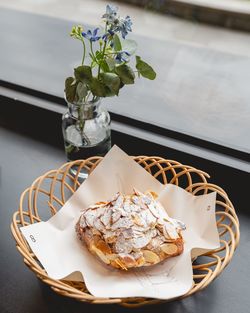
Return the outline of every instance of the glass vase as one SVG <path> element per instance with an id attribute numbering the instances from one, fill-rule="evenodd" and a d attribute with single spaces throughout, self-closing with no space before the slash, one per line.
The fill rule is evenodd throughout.
<path id="1" fill-rule="evenodd" d="M 69 103 L 67 100 L 68 109 L 62 117 L 62 129 L 66 156 L 68 161 L 72 161 L 80 159 L 85 159 L 94 156 L 103 156 L 111 149 L 111 140 L 110 117 L 108 111 L 101 106 L 99 98 L 95 101 L 90 101 L 83 103 Z M 88 174 L 86 170 L 82 169 L 78 176 L 83 180 L 87 178 Z M 77 172 L 77 166 L 71 168 L 71 174 L 75 175 Z"/>

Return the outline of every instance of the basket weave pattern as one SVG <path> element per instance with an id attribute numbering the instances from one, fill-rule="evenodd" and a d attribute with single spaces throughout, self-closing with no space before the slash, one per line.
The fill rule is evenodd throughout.
<path id="1" fill-rule="evenodd" d="M 92 157 L 92 158 L 70 162 L 65 164 L 56 170 L 52 170 L 37 178 L 22 194 L 20 200 L 19 210 L 14 213 L 11 228 L 12 233 L 15 239 L 17 248 L 24 258 L 24 262 L 42 281 L 51 286 L 52 289 L 59 294 L 85 302 L 98 303 L 116 303 L 130 307 L 163 302 L 162 300 L 142 298 L 97 298 L 90 294 L 83 282 L 75 282 L 63 280 L 56 280 L 49 277 L 32 251 L 18 228 L 34 223 L 46 220 L 57 212 L 80 185 L 77 176 L 81 169 L 86 168 L 90 173 L 102 159 L 101 157 Z M 208 174 L 202 171 L 189 166 L 183 165 L 176 161 L 168 160 L 158 157 L 137 156 L 133 159 L 164 184 L 170 183 L 181 187 L 194 195 L 199 195 L 217 191 L 216 210 L 217 225 L 220 237 L 220 248 L 212 251 L 197 259 L 193 264 L 193 277 L 194 283 L 192 289 L 181 298 L 189 296 L 203 289 L 215 279 L 229 263 L 239 242 L 240 233 L 239 230 L 239 222 L 233 206 L 224 190 L 218 186 L 207 182 Z M 77 165 L 78 171 L 77 175 L 73 177 L 70 173 L 70 168 Z"/>

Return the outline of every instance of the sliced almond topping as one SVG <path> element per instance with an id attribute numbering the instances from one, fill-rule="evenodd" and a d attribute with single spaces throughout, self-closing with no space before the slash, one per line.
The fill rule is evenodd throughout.
<path id="1" fill-rule="evenodd" d="M 116 201 L 120 194 L 120 192 L 117 192 L 111 200 L 109 200 L 109 203 L 114 203 Z"/>
<path id="2" fill-rule="evenodd" d="M 140 226 L 144 226 L 144 224 L 140 217 L 136 214 L 135 214 L 133 218 L 133 222 L 137 225 Z"/>
<path id="3" fill-rule="evenodd" d="M 80 227 L 85 228 L 87 226 L 86 221 L 84 214 L 82 214 L 79 221 Z"/>
<path id="4" fill-rule="evenodd" d="M 163 233 L 166 239 L 175 239 L 179 238 L 179 236 L 178 232 L 177 232 L 175 227 L 169 222 L 165 222 L 163 229 Z"/>
<path id="5" fill-rule="evenodd" d="M 131 214 L 135 213 L 135 212 L 139 213 L 141 210 L 140 206 L 135 204 L 131 204 L 130 207 Z"/>
<path id="6" fill-rule="evenodd" d="M 93 240 L 93 234 L 91 230 L 87 228 L 86 228 L 83 234 L 84 241 L 85 241 L 87 245 L 91 245 L 90 244 Z"/>
<path id="7" fill-rule="evenodd" d="M 97 202 L 96 205 L 101 206 L 101 205 L 105 205 L 109 202 L 105 201 L 99 201 L 101 202 Z"/>
<path id="8" fill-rule="evenodd" d="M 133 238 L 133 248 L 138 249 L 145 247 L 149 242 L 151 238 L 148 236 L 143 236 L 141 237 Z"/>
<path id="9" fill-rule="evenodd" d="M 130 201 L 131 200 L 126 199 L 124 203 L 123 208 L 125 212 L 130 213 L 131 212 Z"/>
<path id="10" fill-rule="evenodd" d="M 104 253 L 93 245 L 91 245 L 90 250 L 96 254 L 104 263 L 109 264 L 110 264 L 110 260 L 106 257 Z"/>
<path id="11" fill-rule="evenodd" d="M 111 222 L 111 218 L 112 212 L 111 208 L 106 208 L 105 212 L 104 212 L 103 216 L 100 217 L 102 218 L 100 218 L 103 224 L 107 227 Z"/>
<path id="12" fill-rule="evenodd" d="M 172 255 L 177 253 L 178 249 L 176 245 L 174 244 L 168 243 L 166 243 L 160 246 L 162 251 L 167 254 Z"/>
<path id="13" fill-rule="evenodd" d="M 111 231 L 106 231 L 106 232 L 103 237 L 104 237 L 105 241 L 108 243 L 112 243 L 116 242 L 116 240 L 117 236 Z"/>
<path id="14" fill-rule="evenodd" d="M 120 265 L 117 264 L 116 260 L 111 260 L 110 263 L 111 266 L 118 269 L 121 269 Z"/>
<path id="15" fill-rule="evenodd" d="M 160 246 L 160 244 L 164 243 L 164 238 L 162 241 L 162 238 L 158 236 L 156 237 L 151 239 L 151 240 L 147 246 L 148 249 L 155 249 Z"/>
<path id="16" fill-rule="evenodd" d="M 151 205 L 148 205 L 148 207 L 152 214 L 157 218 L 161 217 L 160 216 L 159 212 L 158 211 L 154 205 L 153 204 L 149 204 Z"/>
<path id="17" fill-rule="evenodd" d="M 143 201 L 141 201 L 143 204 L 150 205 L 152 201 L 152 197 L 150 197 L 145 195 L 141 197 L 141 200 Z"/>
<path id="18" fill-rule="evenodd" d="M 126 266 L 118 259 L 114 260 L 122 269 L 127 270 Z"/>
<path id="19" fill-rule="evenodd" d="M 136 260 L 140 258 L 140 257 L 144 257 L 143 256 L 142 252 L 138 251 L 140 252 L 133 252 L 133 254 L 132 254 L 134 259 Z"/>
<path id="20" fill-rule="evenodd" d="M 153 199 L 155 199 L 159 196 L 158 195 L 156 192 L 152 191 L 148 191 L 144 193 L 149 194 L 151 195 Z"/>
<path id="21" fill-rule="evenodd" d="M 140 196 L 144 194 L 142 193 L 134 187 L 133 190 L 135 195 Z"/>
<path id="22" fill-rule="evenodd" d="M 94 219 L 95 221 L 96 216 L 94 212 L 95 211 L 89 210 L 85 213 L 86 223 L 87 225 L 91 227 L 93 227 Z"/>
<path id="23" fill-rule="evenodd" d="M 103 215 L 105 211 L 106 206 L 100 206 L 102 207 L 98 207 L 95 211 L 96 218 L 97 218 Z"/>
<path id="24" fill-rule="evenodd" d="M 104 226 L 100 219 L 96 218 L 94 221 L 93 226 L 94 224 L 95 229 L 99 231 L 99 232 L 103 232 L 104 230 Z M 94 228 L 93 229 L 94 231 Z"/>
<path id="25" fill-rule="evenodd" d="M 134 267 L 136 265 L 136 261 L 135 260 L 131 255 L 127 254 L 127 255 L 120 256 L 120 257 L 122 261 L 125 265 L 125 266 L 129 268 L 130 267 Z"/>
<path id="26" fill-rule="evenodd" d="M 120 218 L 117 222 L 113 224 L 111 228 L 113 231 L 119 228 L 130 228 L 133 224 L 132 220 L 130 218 L 122 217 L 124 218 Z"/>
<path id="27" fill-rule="evenodd" d="M 90 231 L 92 231 L 92 235 L 96 235 L 101 236 L 101 232 L 94 228 Z"/>
<path id="28" fill-rule="evenodd" d="M 145 261 L 152 264 L 156 264 L 156 263 L 160 262 L 160 260 L 159 256 L 155 253 L 149 250 L 143 250 L 143 252 L 142 250 Z"/>
<path id="29" fill-rule="evenodd" d="M 111 253 L 113 254 L 109 254 L 105 256 L 111 261 L 113 261 L 119 257 L 118 254 L 117 254 Z"/>
<path id="30" fill-rule="evenodd" d="M 116 241 L 114 246 L 115 248 L 115 252 L 118 253 L 122 253 L 129 254 L 132 250 L 133 246 L 133 242 L 130 240 L 124 240 L 126 239 L 122 236 L 119 236 Z"/>
<path id="31" fill-rule="evenodd" d="M 113 223 L 117 222 L 122 215 L 122 211 L 118 209 L 114 211 L 112 215 L 112 223 Z"/>
<path id="32" fill-rule="evenodd" d="M 123 195 L 120 194 L 116 200 L 114 204 L 114 207 L 118 208 L 122 206 L 124 199 Z"/>
<path id="33" fill-rule="evenodd" d="M 110 248 L 108 244 L 106 243 L 104 242 L 106 241 L 100 240 L 96 243 L 96 247 L 100 250 L 105 254 L 110 254 L 112 253 Z"/>
<path id="34" fill-rule="evenodd" d="M 136 260 L 137 267 L 140 267 L 144 265 L 145 263 L 145 258 L 142 256 L 140 257 Z"/>
<path id="35" fill-rule="evenodd" d="M 175 219 L 168 217 L 170 218 L 168 218 L 170 222 L 174 225 L 174 227 L 180 230 L 185 230 L 186 228 L 186 226 L 182 221 Z"/>
<path id="36" fill-rule="evenodd" d="M 129 239 L 133 238 L 134 234 L 133 229 L 131 228 L 127 229 L 126 228 L 123 232 L 123 235 L 125 239 Z"/>
<path id="37" fill-rule="evenodd" d="M 137 205 L 139 205 L 139 201 L 140 203 L 139 198 L 138 196 L 132 196 L 132 198 L 131 198 L 133 203 Z"/>
<path id="38" fill-rule="evenodd" d="M 154 227 L 156 224 L 156 220 L 157 220 L 152 214 L 150 211 L 145 211 L 147 212 L 146 217 L 146 221 L 147 225 L 151 226 L 149 227 Z"/>

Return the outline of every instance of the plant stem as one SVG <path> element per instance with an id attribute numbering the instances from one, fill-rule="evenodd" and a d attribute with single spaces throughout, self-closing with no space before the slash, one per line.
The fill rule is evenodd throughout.
<path id="1" fill-rule="evenodd" d="M 84 104 L 83 104 L 78 107 L 78 113 L 79 123 L 80 121 L 79 127 L 81 132 L 81 136 L 85 139 L 88 145 L 91 145 L 91 143 L 89 139 L 84 132 L 84 128 L 85 122 L 83 116 L 83 114 Z"/>
<path id="2" fill-rule="evenodd" d="M 93 57 L 96 62 L 96 60 L 95 55 L 93 51 L 93 44 L 91 40 L 90 41 L 90 49 Z"/>
<path id="3" fill-rule="evenodd" d="M 106 41 L 105 41 L 102 53 L 102 57 L 99 64 L 98 71 L 98 78 L 99 78 L 101 67 L 101 65 L 100 65 L 103 60 L 104 54 L 105 56 L 105 51 L 107 43 Z"/>
<path id="4" fill-rule="evenodd" d="M 103 60 L 104 54 L 105 56 L 105 51 L 107 43 L 107 41 L 105 41 L 102 52 L 102 57 L 99 64 L 98 69 L 98 78 L 99 78 L 101 67 L 100 65 Z M 107 31 L 107 23 L 106 21 L 105 28 L 105 34 Z"/>
<path id="5" fill-rule="evenodd" d="M 83 47 L 83 53 L 82 64 L 83 66 L 85 58 L 86 52 L 86 46 L 84 40 L 85 39 L 82 39 Z"/>
<path id="6" fill-rule="evenodd" d="M 79 120 L 80 124 L 79 122 L 79 127 L 81 131 L 81 133 L 83 133 L 84 125 L 84 121 L 82 116 L 83 114 L 83 104 L 81 105 L 79 105 L 78 110 L 78 116 Z"/>
<path id="7" fill-rule="evenodd" d="M 89 92 L 86 97 L 85 102 L 88 102 L 89 96 L 93 93 Z"/>

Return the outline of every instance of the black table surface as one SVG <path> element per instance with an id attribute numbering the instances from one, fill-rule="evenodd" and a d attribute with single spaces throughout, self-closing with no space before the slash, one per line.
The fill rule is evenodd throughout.
<path id="1" fill-rule="evenodd" d="M 45 284 L 39 281 L 34 274 L 24 265 L 21 255 L 17 252 L 14 241 L 10 232 L 10 224 L 13 213 L 17 210 L 20 194 L 38 176 L 49 170 L 57 167 L 65 162 L 65 156 L 63 151 L 60 147 L 46 143 L 5 127 L 0 127 L 0 164 L 1 168 L 0 179 L 0 246 L 1 250 L 0 265 L 1 276 L 0 293 L 0 313 L 42 313 L 47 312 L 74 313 L 87 311 L 94 312 L 100 310 L 110 312 L 124 312 L 128 309 L 113 305 L 92 305 L 76 301 L 56 294 Z M 221 275 L 204 290 L 186 299 L 154 306 L 149 306 L 135 309 L 139 312 L 150 312 L 154 310 L 169 312 L 205 312 L 225 313 L 232 312 L 249 312 L 250 302 L 249 292 L 250 282 L 249 266 L 250 260 L 250 217 L 247 211 L 247 202 L 243 201 L 246 191 L 242 187 L 246 182 L 245 173 L 234 173 L 230 180 L 227 175 L 226 171 L 218 172 L 217 176 L 221 176 L 222 187 L 229 191 L 233 199 L 238 200 L 236 209 L 241 223 L 241 242 L 231 262 Z M 122 147 L 130 154 L 137 154 L 138 150 L 123 139 Z M 231 185 L 234 178 L 239 180 L 239 188 L 235 187 L 232 191 Z M 116 143 L 121 139 L 118 134 L 114 134 L 113 138 Z M 166 148 L 166 158 L 170 152 Z M 145 151 L 149 148 L 145 145 Z"/>

